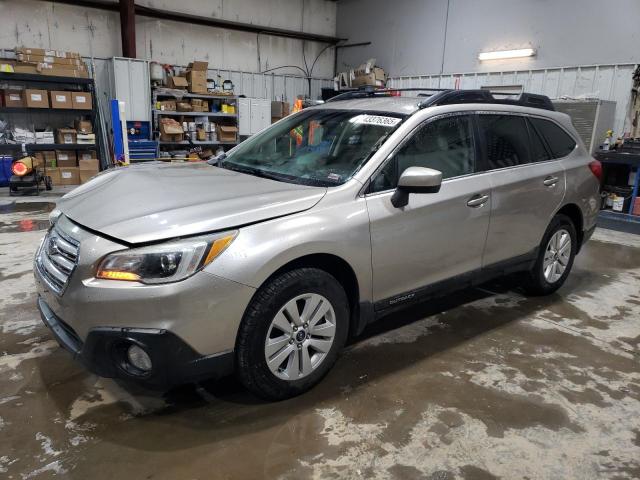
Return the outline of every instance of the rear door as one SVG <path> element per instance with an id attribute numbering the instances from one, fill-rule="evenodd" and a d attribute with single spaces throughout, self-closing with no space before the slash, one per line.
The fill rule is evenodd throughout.
<path id="1" fill-rule="evenodd" d="M 519 258 L 523 260 L 535 252 L 552 217 L 560 206 L 565 193 L 565 173 L 560 161 L 554 158 L 547 145 L 525 116 L 516 114 L 496 112 L 480 112 L 478 118 L 479 134 L 482 140 L 484 167 L 490 173 L 491 189 L 491 217 L 483 261 L 483 268 L 505 261 Z"/>

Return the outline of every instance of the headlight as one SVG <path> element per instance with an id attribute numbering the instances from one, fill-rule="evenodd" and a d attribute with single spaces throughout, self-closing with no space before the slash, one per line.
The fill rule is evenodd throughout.
<path id="1" fill-rule="evenodd" d="M 105 257 L 97 270 L 96 278 L 106 279 L 141 282 L 148 284 L 154 284 L 180 281 L 190 276 L 210 263 L 225 250 L 237 235 L 237 231 L 232 231 L 210 236 L 206 236 L 193 238 L 115 252 Z"/>
<path id="2" fill-rule="evenodd" d="M 62 213 L 59 209 L 56 208 L 50 212 L 48 217 L 50 225 L 54 225 Z"/>

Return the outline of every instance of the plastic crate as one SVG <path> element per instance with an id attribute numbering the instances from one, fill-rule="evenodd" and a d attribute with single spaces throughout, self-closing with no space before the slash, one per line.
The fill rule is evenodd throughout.
<path id="1" fill-rule="evenodd" d="M 5 187 L 9 186 L 9 181 L 12 175 L 11 166 L 13 162 L 13 156 L 0 156 L 0 187 Z"/>

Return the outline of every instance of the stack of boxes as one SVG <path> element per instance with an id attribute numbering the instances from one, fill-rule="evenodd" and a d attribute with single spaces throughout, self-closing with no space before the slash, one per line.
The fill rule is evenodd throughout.
<path id="1" fill-rule="evenodd" d="M 208 94 L 207 81 L 207 76 L 208 62 L 198 61 L 193 62 L 189 63 L 184 75 L 176 76 L 169 76 L 167 80 L 167 87 L 174 89 L 187 90 L 191 93 L 198 94 Z"/>
<path id="2" fill-rule="evenodd" d="M 13 87 L 4 90 L 2 96 L 4 107 L 11 108 L 23 108 L 46 109 L 52 108 L 59 109 L 66 109 L 89 110 L 93 110 L 92 97 L 90 92 L 64 91 L 51 91 L 40 89 L 17 89 Z"/>
<path id="3" fill-rule="evenodd" d="M 375 65 L 376 59 L 370 59 L 358 67 L 347 72 L 340 72 L 334 79 L 334 86 L 335 90 L 340 90 L 352 88 L 358 88 L 364 86 L 371 86 L 381 88 L 386 87 L 387 77 L 385 70 Z"/>
<path id="4" fill-rule="evenodd" d="M 86 66 L 79 53 L 35 48 L 20 47 L 15 49 L 16 57 L 16 61 L 8 60 L 10 61 L 3 60 L 2 63 L 10 65 L 15 73 L 39 74 L 53 76 L 60 76 L 82 78 L 88 78 L 88 71 Z"/>

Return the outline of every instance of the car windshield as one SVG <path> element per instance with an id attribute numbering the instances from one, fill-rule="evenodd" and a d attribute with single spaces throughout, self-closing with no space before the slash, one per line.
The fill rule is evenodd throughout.
<path id="1" fill-rule="evenodd" d="M 396 114 L 350 110 L 322 109 L 309 109 L 297 113 L 247 140 L 235 149 L 219 163 L 221 167 L 287 182 L 321 186 L 333 186 L 343 184 L 359 169 L 382 144 L 390 134 L 400 123 L 404 116 Z"/>

